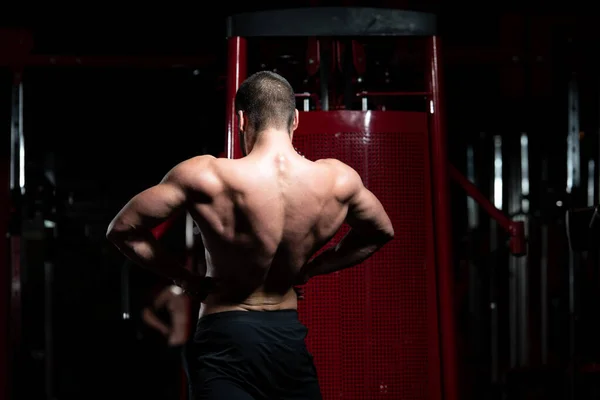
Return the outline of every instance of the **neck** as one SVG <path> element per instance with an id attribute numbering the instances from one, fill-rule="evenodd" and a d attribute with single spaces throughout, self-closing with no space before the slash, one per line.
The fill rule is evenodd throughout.
<path id="1" fill-rule="evenodd" d="M 256 140 L 252 149 L 252 152 L 265 151 L 288 151 L 286 150 L 294 151 L 290 137 L 288 132 L 275 129 L 268 129 L 261 132 L 256 135 Z"/>

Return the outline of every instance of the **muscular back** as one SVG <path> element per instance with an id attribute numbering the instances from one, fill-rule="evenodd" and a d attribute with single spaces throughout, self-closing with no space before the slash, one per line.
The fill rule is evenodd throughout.
<path id="1" fill-rule="evenodd" d="M 238 161 L 203 156 L 187 160 L 173 168 L 160 183 L 134 196 L 108 225 L 107 236 L 129 259 L 171 279 L 189 286 L 204 281 L 177 264 L 177 259 L 157 243 L 151 230 L 159 222 L 169 219 L 182 209 L 188 209 L 200 228 L 206 251 L 207 276 L 213 277 L 216 287 L 203 304 L 202 313 L 241 309 L 271 310 L 296 307 L 296 297 L 292 287 L 297 280 L 330 273 L 360 264 L 394 237 L 393 226 L 382 205 L 372 193 L 364 187 L 358 173 L 337 160 L 307 161 L 296 153 L 286 136 L 273 132 L 271 145 L 264 145 Z M 317 250 L 333 237 L 344 221 L 352 227 L 339 244 L 307 262 Z"/>
<path id="2" fill-rule="evenodd" d="M 296 155 L 275 155 L 268 157 L 247 157 L 239 160 L 213 159 L 206 171 L 195 174 L 195 179 L 202 190 L 194 194 L 193 183 L 191 212 L 200 228 L 206 250 L 207 274 L 222 282 L 219 298 L 221 303 L 254 305 L 277 304 L 289 298 L 294 281 L 301 268 L 313 254 L 333 237 L 346 218 L 348 207 L 349 188 L 345 176 L 353 172 L 350 168 L 338 162 L 330 160 L 312 162 Z"/>

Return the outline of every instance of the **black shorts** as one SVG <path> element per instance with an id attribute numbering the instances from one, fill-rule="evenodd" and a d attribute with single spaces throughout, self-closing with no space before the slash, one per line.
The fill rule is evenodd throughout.
<path id="1" fill-rule="evenodd" d="M 280 311 L 232 311 L 206 315 L 199 320 L 195 336 L 186 350 L 186 360 L 192 400 L 208 399 L 221 400 L 258 400 L 287 399 L 306 400 L 321 399 L 320 390 L 312 357 L 306 347 L 304 340 L 307 334 L 307 328 L 299 322 L 297 310 L 282 310 Z"/>

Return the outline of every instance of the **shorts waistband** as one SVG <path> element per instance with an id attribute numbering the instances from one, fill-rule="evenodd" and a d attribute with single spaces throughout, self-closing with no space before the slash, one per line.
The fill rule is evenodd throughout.
<path id="1" fill-rule="evenodd" d="M 298 323 L 298 311 L 294 309 L 288 309 L 284 310 L 264 311 L 226 311 L 214 313 L 202 316 L 198 321 L 198 327 L 209 325 L 220 321 L 225 322 L 238 322 L 251 324 L 272 325 L 280 325 L 290 323 Z"/>

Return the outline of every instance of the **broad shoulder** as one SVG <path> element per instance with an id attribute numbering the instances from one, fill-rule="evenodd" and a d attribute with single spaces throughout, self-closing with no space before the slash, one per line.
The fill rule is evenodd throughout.
<path id="1" fill-rule="evenodd" d="M 348 165 L 337 159 L 328 158 L 326 159 L 322 159 L 315 161 L 315 164 L 319 166 L 327 169 L 332 172 L 335 176 L 337 180 L 342 181 L 346 181 L 351 180 L 360 179 L 359 175 L 353 168 Z"/>
<path id="2" fill-rule="evenodd" d="M 189 190 L 202 192 L 208 194 L 221 190 L 222 183 L 218 173 L 216 163 L 218 159 L 209 155 L 204 155 L 191 158 L 181 162 L 171 169 L 164 179 L 166 181 L 175 183 Z"/>
<path id="3" fill-rule="evenodd" d="M 322 159 L 315 162 L 318 165 L 328 169 L 333 175 L 335 182 L 334 186 L 336 194 L 340 201 L 345 202 L 355 192 L 362 187 L 362 180 L 359 174 L 350 166 L 337 159 L 329 158 L 327 159 Z"/>

